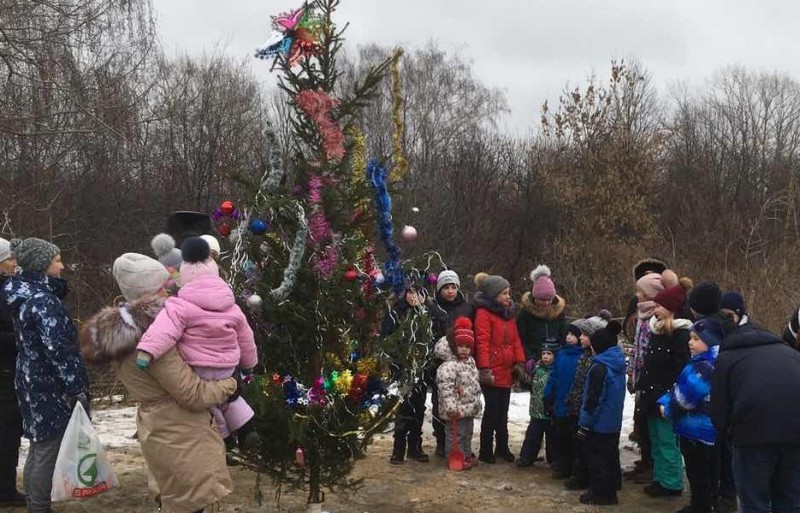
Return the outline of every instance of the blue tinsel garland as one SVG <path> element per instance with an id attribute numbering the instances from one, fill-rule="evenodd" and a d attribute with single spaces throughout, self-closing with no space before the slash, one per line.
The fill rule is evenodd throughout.
<path id="1" fill-rule="evenodd" d="M 384 273 L 387 283 L 391 285 L 393 292 L 398 295 L 402 294 L 405 288 L 404 275 L 401 263 L 401 254 L 393 236 L 394 229 L 391 214 L 391 198 L 387 189 L 388 170 L 373 157 L 368 163 L 366 172 L 368 181 L 375 188 L 375 201 L 378 212 L 378 226 L 380 235 L 385 245 L 387 257 L 384 266 Z"/>

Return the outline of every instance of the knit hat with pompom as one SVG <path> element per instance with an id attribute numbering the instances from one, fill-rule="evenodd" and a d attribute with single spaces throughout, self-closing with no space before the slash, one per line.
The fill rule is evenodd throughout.
<path id="1" fill-rule="evenodd" d="M 612 313 L 603 308 L 597 315 L 574 321 L 572 324 L 578 328 L 583 333 L 590 337 L 597 331 L 606 327 L 608 323 L 612 318 Z"/>
<path id="2" fill-rule="evenodd" d="M 549 267 L 545 265 L 539 265 L 530 273 L 530 278 L 533 283 L 532 288 L 532 296 L 536 299 L 544 301 L 552 301 L 556 295 L 556 289 L 554 283 L 551 278 L 551 271 Z"/>
<path id="3" fill-rule="evenodd" d="M 490 275 L 483 272 L 475 274 L 474 281 L 478 291 L 482 293 L 492 300 L 507 288 L 510 288 L 510 283 L 504 277 L 497 275 Z"/>
<path id="4" fill-rule="evenodd" d="M 176 248 L 176 244 L 174 238 L 170 235 L 166 233 L 160 233 L 151 240 L 151 246 L 158 261 L 167 268 L 179 269 L 182 263 L 181 251 Z"/>
<path id="5" fill-rule="evenodd" d="M 474 334 L 472 321 L 467 317 L 459 317 L 454 322 L 450 336 L 448 337 L 448 341 L 450 348 L 454 355 L 457 354 L 457 347 L 462 346 L 467 346 L 473 349 L 474 347 Z"/>
<path id="6" fill-rule="evenodd" d="M 200 237 L 188 237 L 183 243 L 181 251 L 183 262 L 180 269 L 179 282 L 179 286 L 185 286 L 197 277 L 205 275 L 219 276 L 219 272 L 217 264 L 210 256 L 210 248 L 207 242 Z"/>

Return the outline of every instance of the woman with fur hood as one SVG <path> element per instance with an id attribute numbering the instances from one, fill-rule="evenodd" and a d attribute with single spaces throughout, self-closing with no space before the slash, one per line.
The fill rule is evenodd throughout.
<path id="1" fill-rule="evenodd" d="M 471 320 L 465 316 L 455 320 L 454 325 L 437 343 L 434 350 L 437 357 L 443 361 L 437 371 L 437 386 L 439 398 L 439 409 L 438 414 L 445 424 L 445 453 L 449 454 L 457 442 L 465 458 L 464 468 L 468 469 L 477 464 L 471 445 L 474 423 L 474 418 L 482 412 L 481 391 L 478 371 L 474 360 L 471 355 L 474 348 L 475 339 Z M 455 423 L 458 439 L 454 438 L 453 422 Z"/>
<path id="2" fill-rule="evenodd" d="M 224 444 L 213 423 L 209 408 L 224 403 L 236 389 L 236 379 L 231 377 L 220 381 L 204 381 L 184 362 L 176 349 L 172 348 L 151 364 L 146 373 L 138 369 L 136 363 L 136 348 L 139 340 L 164 306 L 166 295 L 163 287 L 170 274 L 162 264 L 144 255 L 127 252 L 114 262 L 112 273 L 127 303 L 117 307 L 104 308 L 83 326 L 80 337 L 82 354 L 87 361 L 98 364 L 111 364 L 131 397 L 140 403 L 136 421 L 138 437 L 151 477 L 151 491 L 164 512 L 184 513 L 197 512 L 231 494 L 232 483 L 226 464 Z"/>
<path id="3" fill-rule="evenodd" d="M 473 278 L 478 289 L 473 299 L 476 307 L 475 324 L 476 343 L 475 347 L 476 361 L 485 402 L 485 410 L 481 425 L 479 460 L 493 464 L 498 457 L 508 462 L 513 462 L 515 458 L 508 445 L 509 438 L 507 423 L 511 388 L 516 378 L 521 381 L 525 376 L 525 356 L 515 322 L 515 306 L 510 296 L 510 283 L 502 276 L 479 273 Z"/>
<path id="4" fill-rule="evenodd" d="M 542 345 L 548 338 L 559 344 L 563 344 L 567 330 L 567 324 L 565 318 L 566 301 L 556 294 L 556 289 L 551 277 L 551 270 L 545 265 L 539 265 L 530 273 L 530 278 L 533 283 L 531 291 L 524 294 L 521 300 L 521 307 L 516 319 L 517 325 L 527 360 L 539 361 Z"/>

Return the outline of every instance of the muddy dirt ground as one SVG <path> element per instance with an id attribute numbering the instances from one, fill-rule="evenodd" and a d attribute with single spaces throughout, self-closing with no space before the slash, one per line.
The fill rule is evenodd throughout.
<path id="1" fill-rule="evenodd" d="M 323 510 L 332 513 L 445 513 L 466 511 L 493 512 L 588 512 L 595 511 L 672 513 L 684 506 L 689 498 L 653 499 L 643 495 L 642 486 L 625 483 L 618 506 L 601 508 L 581 505 L 578 501 L 579 492 L 564 491 L 561 481 L 553 481 L 545 464 L 538 462 L 534 468 L 518 469 L 514 464 L 502 463 L 492 465 L 482 464 L 466 472 L 451 472 L 446 469 L 444 460 L 433 457 L 429 463 L 407 462 L 401 466 L 388 465 L 391 448 L 391 433 L 377 436 L 366 458 L 357 463 L 354 477 L 365 477 L 365 484 L 362 489 L 349 495 L 328 493 Z M 105 512 L 152 513 L 157 510 L 148 496 L 144 461 L 137 445 L 133 443 L 127 446 L 109 449 L 110 458 L 121 481 L 120 487 L 100 496 L 80 502 L 57 503 L 53 506 L 57 513 L 94 513 Z M 279 512 L 305 512 L 305 495 L 301 493 L 285 493 L 277 506 L 269 480 L 263 480 L 264 503 L 259 508 L 255 499 L 255 474 L 240 467 L 230 467 L 236 491 L 220 504 L 219 511 L 238 513 Z M 527 425 L 522 419 L 509 422 L 512 450 L 518 451 Z M 623 467 L 637 457 L 632 450 L 622 448 Z M 25 513 L 23 508 L 5 510 L 11 513 Z M 426 443 L 432 439 L 428 433 Z"/>

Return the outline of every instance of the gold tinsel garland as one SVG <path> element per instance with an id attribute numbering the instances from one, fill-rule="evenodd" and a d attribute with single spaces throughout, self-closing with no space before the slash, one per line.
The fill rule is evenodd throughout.
<path id="1" fill-rule="evenodd" d="M 400 60 L 404 52 L 399 48 L 395 50 L 391 66 L 392 88 L 392 118 L 394 129 L 392 136 L 394 165 L 390 174 L 390 179 L 392 183 L 396 182 L 403 179 L 408 170 L 408 162 L 403 152 L 404 128 L 404 124 L 402 116 L 403 101 L 400 77 Z"/>

